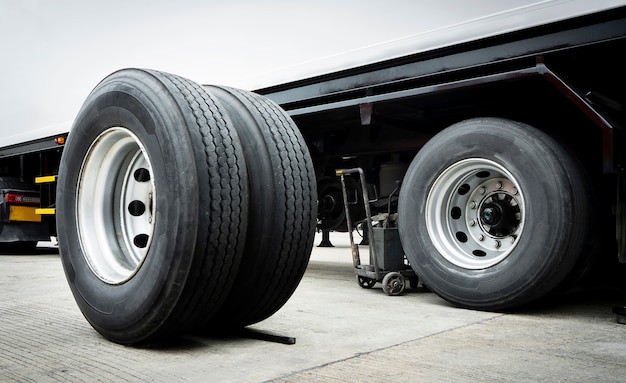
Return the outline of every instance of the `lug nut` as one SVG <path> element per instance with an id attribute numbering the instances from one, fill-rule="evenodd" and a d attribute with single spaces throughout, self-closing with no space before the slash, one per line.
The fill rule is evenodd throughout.
<path id="1" fill-rule="evenodd" d="M 501 244 L 499 240 L 496 240 L 495 243 L 495 248 L 498 249 L 501 247 Z"/>

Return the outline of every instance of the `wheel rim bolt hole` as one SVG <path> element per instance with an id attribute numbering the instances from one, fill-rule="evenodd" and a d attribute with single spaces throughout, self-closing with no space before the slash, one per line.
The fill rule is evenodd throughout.
<path id="1" fill-rule="evenodd" d="M 149 236 L 145 234 L 140 234 L 136 236 L 135 236 L 133 240 L 134 245 L 138 247 L 139 248 L 144 248 L 146 247 L 149 240 Z"/>
<path id="2" fill-rule="evenodd" d="M 138 200 L 133 200 L 135 201 L 130 202 L 128 206 L 128 210 L 131 215 L 137 217 L 143 215 L 146 210 L 145 204 L 142 202 Z"/>
<path id="3" fill-rule="evenodd" d="M 468 193 L 471 189 L 470 185 L 466 184 L 462 184 L 458 189 L 458 194 L 462 196 Z"/>
<path id="4" fill-rule="evenodd" d="M 460 231 L 456 233 L 456 237 L 460 242 L 465 243 L 468 241 L 468 237 L 467 234 L 461 231 Z"/>
<path id="5" fill-rule="evenodd" d="M 455 207 L 452 208 L 451 213 L 451 217 L 455 220 L 456 220 L 460 219 L 462 215 L 462 211 L 461 208 L 455 206 Z"/>
<path id="6" fill-rule="evenodd" d="M 145 168 L 140 168 L 134 171 L 133 175 L 134 179 L 138 182 L 148 182 L 151 178 L 149 170 Z"/>

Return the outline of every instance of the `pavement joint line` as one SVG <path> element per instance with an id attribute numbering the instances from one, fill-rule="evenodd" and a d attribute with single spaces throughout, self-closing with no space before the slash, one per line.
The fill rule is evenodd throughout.
<path id="1" fill-rule="evenodd" d="M 383 351 L 411 343 L 425 340 L 445 334 L 454 332 L 478 325 L 481 325 L 508 315 L 507 313 L 500 313 L 488 318 L 456 327 L 436 332 L 420 337 L 383 347 L 363 352 L 359 352 L 351 356 L 310 367 L 260 382 L 261 383 L 268 383 L 286 379 L 304 373 L 318 370 L 326 367 L 335 365 Z"/>

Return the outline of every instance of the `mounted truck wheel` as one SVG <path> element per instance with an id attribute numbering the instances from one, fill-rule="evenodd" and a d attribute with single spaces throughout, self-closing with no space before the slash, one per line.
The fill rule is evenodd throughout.
<path id="1" fill-rule="evenodd" d="M 402 244 L 412 267 L 428 287 L 446 300 L 463 307 L 488 310 L 503 310 L 529 303 L 547 295 L 560 286 L 585 258 L 590 249 L 593 222 L 588 183 L 577 161 L 555 141 L 544 133 L 527 125 L 502 119 L 491 118 L 467 120 L 452 126 L 430 140 L 413 161 L 404 180 L 399 201 L 399 228 Z"/>
<path id="2" fill-rule="evenodd" d="M 317 197 L 316 190 L 316 180 L 311 158 L 304 140 L 295 124 L 287 114 L 269 99 L 253 93 L 225 87 L 207 86 L 207 90 L 218 99 L 232 117 L 243 147 L 250 181 L 250 209 L 246 243 L 243 260 L 230 295 L 213 322 L 218 323 L 218 327 L 241 327 L 258 322 L 270 316 L 284 305 L 298 285 L 308 264 L 315 234 Z"/>
<path id="3" fill-rule="evenodd" d="M 94 328 L 111 341 L 127 344 L 150 342 L 201 326 L 215 314 L 230 290 L 242 256 L 247 222 L 248 183 L 242 150 L 235 130 L 219 102 L 198 85 L 180 77 L 154 71 L 130 69 L 116 72 L 102 81 L 87 98 L 75 121 L 64 150 L 59 174 L 57 219 L 60 253 L 69 285 L 81 311 Z"/>

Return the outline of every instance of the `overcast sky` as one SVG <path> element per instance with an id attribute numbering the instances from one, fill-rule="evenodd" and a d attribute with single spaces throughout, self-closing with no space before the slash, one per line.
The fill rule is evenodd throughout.
<path id="1" fill-rule="evenodd" d="M 448 0 L 360 0 L 356 1 L 326 0 L 307 1 L 285 0 L 221 0 L 0 0 L 0 132 L 23 132 L 72 120 L 91 89 L 110 72 L 126 67 L 153 68 L 181 75 L 201 83 L 212 83 L 241 86 L 247 77 L 373 44 L 428 30 L 529 1 L 517 0 L 476 0 L 471 2 Z"/>

